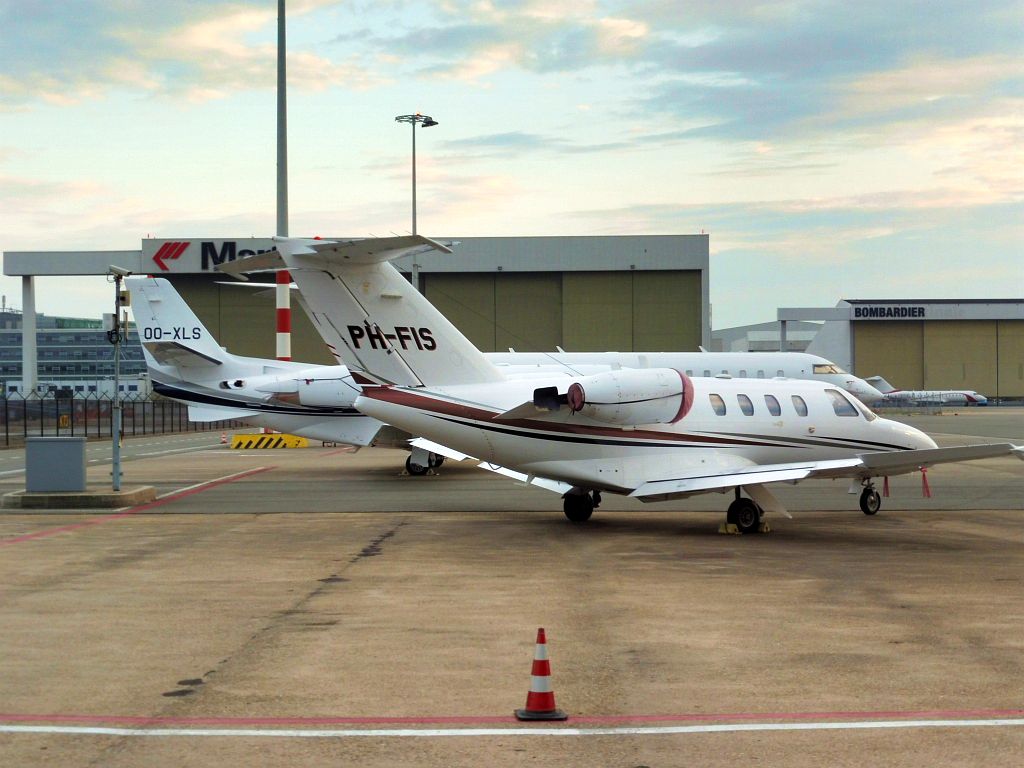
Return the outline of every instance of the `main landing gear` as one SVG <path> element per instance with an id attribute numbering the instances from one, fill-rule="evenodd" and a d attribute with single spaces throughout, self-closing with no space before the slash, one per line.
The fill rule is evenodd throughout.
<path id="1" fill-rule="evenodd" d="M 879 494 L 871 483 L 867 482 L 861 493 L 859 501 L 860 507 L 864 514 L 871 516 L 876 514 L 879 510 L 881 506 L 881 498 Z"/>
<path id="2" fill-rule="evenodd" d="M 596 490 L 589 492 L 584 489 L 574 489 L 563 495 L 563 511 L 568 520 L 575 523 L 583 523 L 590 519 L 594 510 L 600 506 L 601 500 L 601 492 Z"/>
<path id="3" fill-rule="evenodd" d="M 414 448 L 411 452 L 405 463 L 405 468 L 408 474 L 412 476 L 422 476 L 427 474 L 430 470 L 439 468 L 444 463 L 444 457 L 438 454 L 426 451 L 419 448 Z"/>
<path id="4" fill-rule="evenodd" d="M 736 488 L 734 500 L 727 509 L 726 528 L 733 525 L 737 531 L 742 534 L 755 533 L 761 530 L 763 511 L 752 499 L 740 497 L 740 488 Z"/>

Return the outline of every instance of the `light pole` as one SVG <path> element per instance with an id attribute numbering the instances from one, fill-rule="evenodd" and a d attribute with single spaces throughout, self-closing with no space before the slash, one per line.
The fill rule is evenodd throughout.
<path id="1" fill-rule="evenodd" d="M 416 127 L 418 123 L 423 128 L 433 127 L 439 124 L 431 117 L 417 113 L 415 114 L 396 116 L 394 121 L 402 123 L 409 123 L 412 127 L 412 234 L 417 234 L 416 189 Z"/>
<path id="2" fill-rule="evenodd" d="M 122 306 L 127 304 L 126 297 L 122 291 L 122 279 L 132 273 L 128 270 L 111 264 L 107 273 L 112 276 L 115 286 L 115 312 L 113 317 L 112 328 L 108 332 L 108 341 L 114 345 L 114 388 L 112 416 L 112 490 L 118 493 L 121 489 L 121 464 L 120 447 L 122 416 L 119 387 L 120 383 L 120 345 L 124 341 L 122 324 L 121 311 Z"/>

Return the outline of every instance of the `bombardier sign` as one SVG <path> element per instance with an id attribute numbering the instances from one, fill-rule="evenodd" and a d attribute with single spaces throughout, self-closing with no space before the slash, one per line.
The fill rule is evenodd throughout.
<path id="1" fill-rule="evenodd" d="M 268 238 L 246 238 L 234 240 L 161 240 L 149 239 L 143 241 L 142 263 L 160 274 L 174 273 L 183 274 L 215 271 L 216 267 L 224 263 L 273 250 L 275 244 Z"/>
<path id="2" fill-rule="evenodd" d="M 905 306 L 884 305 L 880 306 L 853 306 L 853 319 L 924 319 L 926 315 L 925 306 Z"/>

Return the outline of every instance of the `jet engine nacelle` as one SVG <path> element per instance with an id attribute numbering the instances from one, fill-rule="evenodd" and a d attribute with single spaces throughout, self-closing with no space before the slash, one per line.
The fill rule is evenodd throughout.
<path id="1" fill-rule="evenodd" d="M 579 380 L 569 387 L 565 400 L 570 409 L 597 421 L 620 426 L 676 423 L 685 416 L 693 403 L 693 389 L 691 380 L 681 370 L 665 369 L 625 369 L 592 375 Z"/>
<path id="2" fill-rule="evenodd" d="M 261 377 L 244 381 L 235 382 L 242 388 L 251 389 L 260 396 L 293 405 L 323 408 L 334 408 L 351 406 L 358 392 L 358 388 L 348 376 L 301 377 L 301 373 L 297 375 Z"/>
<path id="3" fill-rule="evenodd" d="M 297 399 L 298 404 L 310 407 L 340 407 L 352 404 L 359 390 L 350 383 L 340 378 L 330 379 L 297 379 L 297 392 L 290 396 Z"/>

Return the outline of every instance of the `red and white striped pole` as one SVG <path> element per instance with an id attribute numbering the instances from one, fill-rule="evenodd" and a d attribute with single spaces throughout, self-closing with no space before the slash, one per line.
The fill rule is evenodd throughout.
<path id="1" fill-rule="evenodd" d="M 545 629 L 539 628 L 537 633 L 536 648 L 532 668 L 531 683 L 525 708 L 515 710 L 515 715 L 518 720 L 566 720 L 569 715 L 556 707 L 554 694 L 550 680 L 550 665 L 547 654 Z"/>
<path id="2" fill-rule="evenodd" d="M 279 270 L 276 275 L 276 356 L 279 361 L 291 361 L 291 325 L 290 288 L 291 278 L 288 270 Z"/>

